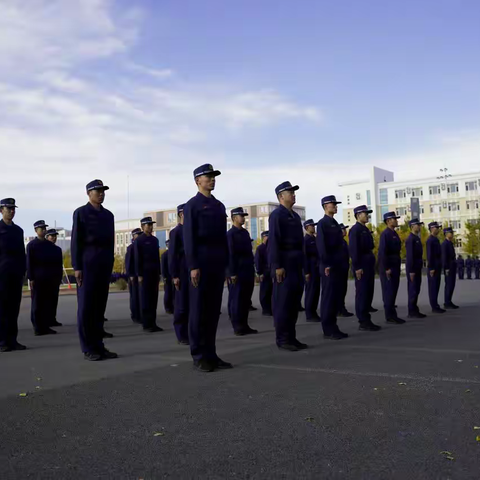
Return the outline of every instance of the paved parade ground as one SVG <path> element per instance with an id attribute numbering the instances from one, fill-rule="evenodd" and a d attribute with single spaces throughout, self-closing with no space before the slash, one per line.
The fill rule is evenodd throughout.
<path id="1" fill-rule="evenodd" d="M 338 320 L 342 329 L 351 335 L 349 339 L 335 342 L 322 339 L 320 324 L 307 324 L 303 313 L 298 319 L 298 338 L 312 346 L 309 350 L 292 353 L 275 348 L 272 318 L 261 317 L 258 311 L 251 314 L 251 326 L 261 331 L 257 336 L 234 337 L 226 313 L 226 290 L 217 344 L 220 358 L 234 363 L 235 369 L 204 374 L 193 370 L 188 348 L 176 345 L 171 316 L 165 315 L 159 301 L 159 323 L 167 331 L 148 335 L 129 320 L 128 293 L 110 294 L 106 328 L 116 336 L 106 346 L 120 355 L 120 359 L 87 363 L 80 352 L 75 323 L 76 296 L 60 297 L 58 320 L 64 323 L 56 336 L 34 337 L 29 318 L 30 299 L 22 299 L 19 340 L 30 350 L 0 355 L 0 478 L 66 478 L 71 479 L 232 478 L 445 479 L 478 479 L 480 474 L 480 428 L 480 379 L 480 281 L 458 281 L 454 301 L 462 309 L 432 316 L 427 305 L 427 288 L 425 276 L 419 308 L 430 315 L 425 319 L 408 321 L 406 325 L 385 325 L 378 281 L 374 304 L 380 311 L 371 318 L 384 328 L 379 333 L 359 332 L 355 318 Z M 406 284 L 403 278 L 398 299 L 399 315 L 406 319 Z M 347 308 L 353 312 L 354 287 L 350 281 Z"/>

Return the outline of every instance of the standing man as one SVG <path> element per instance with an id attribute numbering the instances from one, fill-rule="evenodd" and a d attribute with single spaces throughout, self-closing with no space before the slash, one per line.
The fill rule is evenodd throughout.
<path id="1" fill-rule="evenodd" d="M 429 299 L 433 314 L 434 313 L 445 313 L 446 310 L 441 308 L 438 302 L 438 296 L 441 282 L 442 264 L 442 254 L 441 245 L 438 237 L 441 227 L 437 222 L 430 222 L 428 226 L 430 234 L 426 242 L 427 254 L 428 280 Z"/>
<path id="2" fill-rule="evenodd" d="M 242 336 L 259 332 L 248 325 L 248 317 L 250 309 L 255 277 L 254 262 L 250 234 L 243 226 L 248 215 L 241 206 L 231 210 L 232 227 L 227 233 L 227 239 L 229 254 L 228 268 L 230 316 L 235 335 Z"/>
<path id="3" fill-rule="evenodd" d="M 465 262 L 466 271 L 467 275 L 467 279 L 472 279 L 472 273 L 473 261 L 470 256 L 469 254 Z"/>
<path id="4" fill-rule="evenodd" d="M 304 286 L 303 270 L 305 261 L 304 256 L 304 244 L 302 224 L 300 216 L 293 210 L 296 200 L 295 192 L 300 188 L 287 181 L 277 186 L 275 190 L 280 205 L 269 216 L 269 243 L 268 248 L 269 262 L 273 279 L 273 314 L 276 333 L 276 343 L 279 349 L 295 352 L 309 347 L 297 340 L 295 328 L 299 311 L 299 306 L 303 292 Z"/>
<path id="5" fill-rule="evenodd" d="M 453 239 L 454 233 L 452 227 L 443 228 L 445 239 L 441 246 L 442 254 L 442 264 L 445 276 L 444 307 L 446 309 L 458 309 L 459 307 L 452 302 L 453 293 L 455 288 L 457 262 L 455 259 L 455 248 L 453 244 Z M 460 254 L 458 258 L 461 258 Z"/>
<path id="6" fill-rule="evenodd" d="M 0 223 L 0 352 L 10 352 L 16 350 L 23 350 L 27 349 L 17 341 L 18 329 L 18 317 L 22 296 L 23 282 L 26 269 L 26 261 L 23 230 L 12 222 L 17 208 L 14 198 L 0 199 L 0 212 L 2 216 Z"/>
<path id="7" fill-rule="evenodd" d="M 134 254 L 135 258 L 136 274 L 138 278 L 140 295 L 141 318 L 144 332 L 153 333 L 163 331 L 156 323 L 160 275 L 160 266 L 159 243 L 157 237 L 152 234 L 154 221 L 149 216 L 141 219 L 141 227 L 143 232 L 134 243 Z"/>
<path id="8" fill-rule="evenodd" d="M 262 315 L 267 316 L 272 316 L 272 299 L 273 287 L 272 278 L 268 262 L 267 242 L 268 244 L 269 231 L 265 231 L 261 233 L 262 243 L 257 247 L 254 258 L 256 271 L 260 281 L 259 295 L 259 299 L 262 310 Z"/>
<path id="9" fill-rule="evenodd" d="M 347 318 L 353 316 L 353 313 L 349 312 L 346 308 L 345 304 L 345 300 L 348 288 L 348 279 L 350 267 L 350 259 L 349 248 L 348 244 L 346 240 L 348 226 L 346 226 L 342 223 L 340 223 L 340 227 L 342 231 L 343 238 L 342 253 L 342 272 L 341 289 L 339 293 L 339 305 L 337 317 L 342 317 Z"/>
<path id="10" fill-rule="evenodd" d="M 184 209 L 185 205 L 182 204 L 177 207 L 177 214 L 178 224 L 170 233 L 170 246 L 168 252 L 168 265 L 175 289 L 174 302 L 174 327 L 178 343 L 182 345 L 189 345 L 188 327 L 189 307 L 189 286 L 190 282 L 185 258 L 184 239 Z"/>
<path id="11" fill-rule="evenodd" d="M 226 233 L 227 229 L 227 218 L 225 206 L 212 195 L 216 182 L 216 177 L 222 173 L 214 169 L 212 165 L 206 164 L 194 169 L 194 179 L 198 189 L 198 194 L 186 203 L 184 209 L 184 241 L 186 262 L 190 277 L 189 304 L 189 336 L 191 353 L 194 361 L 194 367 L 198 370 L 204 372 L 211 372 L 217 369 L 233 368 L 231 364 L 220 359 L 216 352 L 216 334 L 222 301 L 228 258 L 228 249 Z"/>
<path id="12" fill-rule="evenodd" d="M 304 239 L 305 257 L 305 304 L 306 322 L 320 322 L 321 319 L 317 312 L 320 295 L 320 277 L 318 255 L 318 251 L 316 245 L 316 234 L 315 229 L 317 224 L 311 219 L 304 221 L 304 228 L 306 233 Z"/>
<path id="13" fill-rule="evenodd" d="M 161 275 L 163 276 L 164 286 L 164 295 L 163 299 L 165 312 L 168 314 L 174 314 L 174 298 L 175 292 L 170 271 L 169 270 L 168 256 L 169 244 L 169 239 L 165 243 L 166 247 L 166 251 L 162 253 L 161 258 Z"/>
<path id="14" fill-rule="evenodd" d="M 319 222 L 317 230 L 317 247 L 319 255 L 320 272 L 322 289 L 321 290 L 321 318 L 324 335 L 326 339 L 338 340 L 348 338 L 348 334 L 341 332 L 337 325 L 337 315 L 339 308 L 342 288 L 344 260 L 343 234 L 340 226 L 333 216 L 337 213 L 337 205 L 342 203 L 336 201 L 336 197 L 333 194 L 322 198 L 322 204 L 325 214 Z"/>
<path id="15" fill-rule="evenodd" d="M 128 279 L 128 285 L 130 297 L 130 304 L 131 318 L 134 323 L 141 324 L 140 298 L 139 291 L 138 278 L 136 274 L 135 259 L 134 244 L 137 238 L 142 234 L 142 230 L 140 228 L 136 228 L 131 232 L 132 238 L 132 243 L 127 248 L 125 258 L 125 268 Z"/>
<path id="16" fill-rule="evenodd" d="M 423 262 L 423 247 L 420 236 L 422 223 L 417 219 L 412 219 L 409 223 L 411 232 L 405 243 L 406 249 L 406 270 L 408 290 L 408 318 L 424 318 L 427 316 L 420 312 L 418 306 L 418 297 L 421 289 Z"/>
<path id="17" fill-rule="evenodd" d="M 480 279 L 480 260 L 478 256 L 476 256 L 474 262 L 475 275 L 475 279 Z"/>
<path id="18" fill-rule="evenodd" d="M 51 242 L 47 242 L 46 237 L 47 226 L 44 220 L 39 220 L 34 223 L 34 230 L 37 235 L 37 237 L 28 243 L 26 250 L 27 268 L 27 276 L 30 282 L 31 294 L 31 321 L 34 328 L 34 335 L 39 336 L 58 333 L 50 328 L 52 307 L 54 301 L 54 286 L 52 290 L 52 284 L 56 283 L 54 267 L 52 264 L 52 255 L 53 251 Z"/>
<path id="19" fill-rule="evenodd" d="M 404 324 L 405 320 L 399 318 L 396 309 L 396 299 L 400 283 L 401 265 L 401 241 L 398 234 L 395 230 L 398 226 L 398 220 L 400 217 L 393 211 L 384 214 L 384 221 L 387 227 L 381 234 L 378 254 L 379 272 L 381 282 L 386 322 L 394 324 Z"/>
<path id="20" fill-rule="evenodd" d="M 59 294 L 59 290 L 63 275 L 63 253 L 61 248 L 56 245 L 58 234 L 55 228 L 51 229 L 48 229 L 46 233 L 46 240 L 52 244 L 55 248 L 52 248 L 51 263 L 52 267 L 51 269 L 53 273 L 52 276 L 52 302 L 50 305 L 51 309 L 49 317 L 50 321 L 49 326 L 62 326 L 62 323 L 57 322 L 56 318 Z"/>
<path id="21" fill-rule="evenodd" d="M 463 255 L 458 255 L 457 264 L 457 265 L 459 280 L 463 280 L 464 279 L 464 275 L 465 261 L 462 256 Z"/>
<path id="22" fill-rule="evenodd" d="M 73 223 L 71 247 L 72 260 L 77 286 L 77 298 L 78 302 L 77 319 L 81 347 L 85 360 L 96 361 L 119 357 L 116 353 L 108 351 L 105 347 L 103 341 L 104 332 L 103 328 L 105 311 L 108 299 L 109 287 L 114 261 L 114 215 L 102 206 L 105 199 L 105 191 L 109 189 L 101 180 L 93 180 L 86 185 L 86 190 L 89 200 L 87 204 L 74 211 L 73 218 Z"/>
<path id="23" fill-rule="evenodd" d="M 354 208 L 354 214 L 357 221 L 355 225 L 350 229 L 349 236 L 349 249 L 352 260 L 352 266 L 355 276 L 355 285 L 356 289 L 355 302 L 355 308 L 357 317 L 359 321 L 359 330 L 366 331 L 379 331 L 381 327 L 372 323 L 370 311 L 374 293 L 375 277 L 375 257 L 373 252 L 374 244 L 372 235 L 367 226 L 369 219 L 369 214 L 373 212 L 366 205 L 362 205 Z"/>

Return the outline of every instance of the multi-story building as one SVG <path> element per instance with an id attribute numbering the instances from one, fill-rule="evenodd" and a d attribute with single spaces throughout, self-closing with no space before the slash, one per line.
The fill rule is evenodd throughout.
<path id="1" fill-rule="evenodd" d="M 231 209 L 240 206 L 250 214 L 246 221 L 245 227 L 249 232 L 253 240 L 259 239 L 262 231 L 268 230 L 268 218 L 270 214 L 279 204 L 275 202 L 264 202 L 260 203 L 241 205 L 237 205 L 227 208 L 227 213 L 229 216 L 227 222 L 227 229 L 231 228 L 231 222 L 230 213 Z M 170 232 L 177 224 L 177 213 L 176 208 L 149 211 L 144 213 L 144 216 L 151 216 L 156 223 L 154 226 L 154 233 L 159 240 L 160 248 L 164 250 L 166 240 L 168 240 Z M 135 228 L 140 226 L 140 219 L 115 221 L 115 254 L 125 256 L 127 246 L 131 243 L 131 231 Z M 295 205 L 294 209 L 300 216 L 303 222 L 306 217 L 306 212 L 305 207 Z"/>
<path id="2" fill-rule="evenodd" d="M 480 211 L 479 207 L 480 199 L 480 172 L 476 172 L 447 176 L 443 175 L 432 177 L 399 181 L 394 181 L 394 173 L 374 167 L 369 178 L 340 184 L 342 188 L 343 214 L 343 223 L 351 225 L 354 220 L 353 210 L 356 205 L 366 204 L 373 210 L 371 222 L 375 225 L 383 221 L 383 214 L 388 211 L 395 211 L 401 217 L 400 221 L 404 221 L 406 217 L 411 218 L 411 198 L 418 199 L 421 220 L 427 224 L 433 220 L 453 227 L 457 234 L 457 244 L 461 249 L 462 243 L 462 237 L 465 233 L 465 225 L 468 221 L 472 223 L 480 221 Z"/>

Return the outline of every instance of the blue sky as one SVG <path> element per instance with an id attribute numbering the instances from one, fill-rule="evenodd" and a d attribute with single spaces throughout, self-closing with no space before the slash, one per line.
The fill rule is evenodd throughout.
<path id="1" fill-rule="evenodd" d="M 20 207 L 16 221 L 27 231 L 38 217 L 69 227 L 73 209 L 85 202 L 84 185 L 95 177 L 112 186 L 105 205 L 121 220 L 127 217 L 127 175 L 130 183 L 130 217 L 139 217 L 144 211 L 181 204 L 196 192 L 190 172 L 200 164 L 208 162 L 223 170 L 215 195 L 229 205 L 274 199 L 274 185 L 288 179 L 300 185 L 298 201 L 314 219 L 320 215 L 319 199 L 326 194 L 339 193 L 338 182 L 362 177 L 365 169 L 373 165 L 394 170 L 398 179 L 435 174 L 438 168 L 448 165 L 453 174 L 480 169 L 480 4 L 477 0 L 363 1 L 211 0 L 128 1 L 124 0 L 36 0 L 29 2 L 2 0 L 0 22 L 0 151 L 3 166 L 0 175 L 0 197 L 15 196 Z"/>

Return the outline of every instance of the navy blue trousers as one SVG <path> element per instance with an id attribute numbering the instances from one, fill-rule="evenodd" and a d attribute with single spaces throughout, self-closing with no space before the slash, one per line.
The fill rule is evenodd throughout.
<path id="1" fill-rule="evenodd" d="M 262 313 L 267 314 L 272 314 L 272 303 L 273 285 L 272 278 L 270 272 L 268 272 L 263 275 L 263 281 L 260 282 L 259 294 L 259 298 L 260 304 L 262 308 Z"/>
<path id="2" fill-rule="evenodd" d="M 419 313 L 418 302 L 418 297 L 420 292 L 422 280 L 422 270 L 414 272 L 407 272 L 407 278 L 408 300 L 408 314 L 414 314 Z M 410 273 L 415 273 L 414 281 L 411 281 L 410 277 Z"/>
<path id="3" fill-rule="evenodd" d="M 428 288 L 429 298 L 430 304 L 432 309 L 440 308 L 438 301 L 438 297 L 440 289 L 441 283 L 441 270 L 437 268 L 433 277 L 431 277 L 429 271 L 427 275 L 428 277 Z"/>
<path id="4" fill-rule="evenodd" d="M 475 271 L 475 279 L 480 279 L 480 269 L 476 268 Z"/>
<path id="5" fill-rule="evenodd" d="M 320 274 L 318 266 L 316 263 L 311 263 L 310 272 L 310 280 L 305 282 L 305 313 L 307 319 L 311 319 L 317 317 L 318 315 L 317 311 L 320 297 Z"/>
<path id="6" fill-rule="evenodd" d="M 159 290 L 159 274 L 158 273 L 144 273 L 143 282 L 139 284 L 140 292 L 141 320 L 142 320 L 143 328 L 149 328 L 156 325 L 156 321 Z"/>
<path id="7" fill-rule="evenodd" d="M 175 289 L 172 282 L 172 278 L 168 277 L 169 278 L 164 278 L 164 308 L 167 313 L 170 313 L 174 311 L 174 303 Z"/>
<path id="8" fill-rule="evenodd" d="M 58 283 L 47 280 L 36 280 L 34 283 L 34 287 L 31 291 L 31 321 L 36 332 L 45 332 L 50 327 L 56 316 L 56 309 L 58 302 Z"/>
<path id="9" fill-rule="evenodd" d="M 83 279 L 81 287 L 77 287 L 77 298 L 78 302 L 77 315 L 77 322 L 82 352 L 87 353 L 100 353 L 104 350 L 103 335 L 103 329 L 105 312 L 108 298 L 111 269 L 89 268 L 84 268 L 83 273 Z"/>
<path id="10" fill-rule="evenodd" d="M 391 319 L 397 319 L 398 316 L 395 305 L 400 282 L 400 268 L 393 269 L 392 267 L 391 272 L 390 279 L 387 278 L 386 274 L 384 269 L 380 269 L 380 278 L 382 290 L 382 294 L 384 306 L 385 318 L 386 320 Z"/>
<path id="11" fill-rule="evenodd" d="M 235 332 L 248 328 L 248 320 L 249 312 L 254 285 L 254 279 L 253 272 L 250 274 L 238 274 L 236 284 L 229 283 L 228 289 L 229 291 L 229 313 L 233 328 Z"/>
<path id="12" fill-rule="evenodd" d="M 456 273 L 454 270 L 450 270 L 449 275 L 445 275 L 444 299 L 444 301 L 445 305 L 449 305 L 452 304 L 452 299 L 455 287 L 456 281 Z"/>
<path id="13" fill-rule="evenodd" d="M 472 269 L 473 268 L 470 267 L 466 268 L 467 278 L 467 279 L 471 279 L 472 273 Z"/>
<path id="14" fill-rule="evenodd" d="M 129 279 L 128 284 L 130 296 L 130 305 L 131 319 L 134 321 L 140 322 L 142 317 L 141 318 L 140 305 L 140 298 L 138 281 L 138 277 L 134 277 L 134 280 Z"/>
<path id="15" fill-rule="evenodd" d="M 464 268 L 460 268 L 459 267 L 458 272 L 459 279 L 464 279 Z"/>
<path id="16" fill-rule="evenodd" d="M 189 313 L 189 276 L 186 270 L 180 274 L 180 286 L 179 290 L 176 290 L 174 296 L 174 328 L 178 341 L 189 341 L 188 329 Z"/>
<path id="17" fill-rule="evenodd" d="M 340 284 L 339 288 L 339 292 L 338 313 L 342 313 L 346 310 L 345 301 L 346 296 L 348 288 L 348 276 L 349 272 L 348 267 L 347 268 L 342 270 L 341 275 L 342 275 Z"/>
<path id="18" fill-rule="evenodd" d="M 359 323 L 367 323 L 371 322 L 371 316 L 369 311 L 371 307 L 374 293 L 375 275 L 375 260 L 374 258 L 370 265 L 363 267 L 363 274 L 360 280 L 357 279 L 355 274 L 355 286 L 356 290 L 355 295 L 355 312 L 358 319 Z"/>
<path id="19" fill-rule="evenodd" d="M 339 267 L 331 267 L 329 276 L 325 276 L 325 269 L 322 265 L 320 268 L 321 282 L 321 318 L 323 331 L 325 335 L 331 335 L 335 333 L 339 330 L 337 324 L 337 315 L 340 303 L 340 293 L 343 276 L 342 269 Z"/>
<path id="20" fill-rule="evenodd" d="M 296 265 L 289 267 L 288 265 L 285 267 L 286 273 L 285 279 L 280 283 L 278 283 L 275 276 L 273 284 L 273 295 L 272 302 L 274 322 L 276 333 L 276 345 L 291 344 L 296 340 L 296 326 L 299 310 L 299 306 L 303 294 L 304 284 L 302 265 Z"/>
<path id="21" fill-rule="evenodd" d="M 0 346 L 13 346 L 17 343 L 18 327 L 18 318 L 22 296 L 23 281 L 23 277 L 6 276 L 0 280 Z"/>

